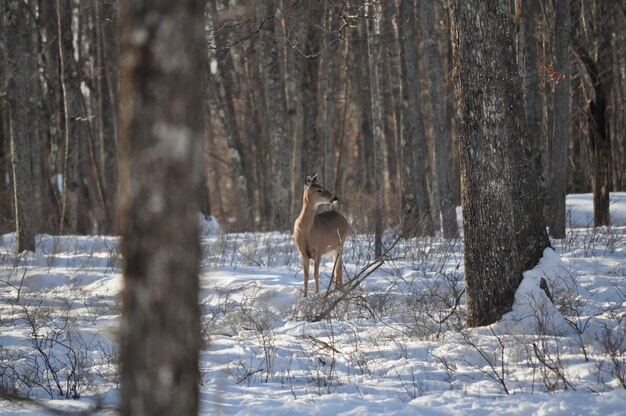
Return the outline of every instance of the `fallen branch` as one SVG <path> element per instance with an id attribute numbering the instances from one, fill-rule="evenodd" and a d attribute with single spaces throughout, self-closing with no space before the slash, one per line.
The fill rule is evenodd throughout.
<path id="1" fill-rule="evenodd" d="M 360 272 L 348 280 L 346 284 L 339 288 L 328 289 L 321 300 L 322 304 L 321 310 L 312 320 L 312 322 L 318 322 L 328 317 L 338 304 L 345 299 L 369 276 L 379 268 L 389 259 L 388 255 L 398 242 L 400 238 L 397 238 L 382 254 L 373 261 L 363 267 Z M 331 299 L 331 295 L 337 292 L 341 292 L 340 295 Z"/>

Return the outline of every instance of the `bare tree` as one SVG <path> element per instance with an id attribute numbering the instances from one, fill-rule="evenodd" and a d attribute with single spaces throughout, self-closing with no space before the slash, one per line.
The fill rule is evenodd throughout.
<path id="1" fill-rule="evenodd" d="M 426 182 L 426 149 L 420 109 L 419 93 L 420 88 L 418 62 L 416 13 L 414 0 L 401 0 L 399 12 L 399 32 L 402 69 L 403 119 L 403 126 L 401 144 L 402 184 L 401 199 L 402 210 L 401 231 L 402 236 L 427 235 L 433 235 L 434 229 L 430 212 L 430 200 Z"/>
<path id="2" fill-rule="evenodd" d="M 263 61 L 264 83 L 268 128 L 270 135 L 271 157 L 271 176 L 267 176 L 271 184 L 272 225 L 276 229 L 285 230 L 290 228 L 291 179 L 290 174 L 291 148 L 291 141 L 287 135 L 287 110 L 284 80 L 280 56 L 275 19 L 271 18 L 263 28 Z M 272 16 L 276 9 L 273 0 L 263 0 L 263 13 L 267 16 Z"/>
<path id="3" fill-rule="evenodd" d="M 554 108 L 552 132 L 552 140 L 550 144 L 550 162 L 546 212 L 546 219 L 550 234 L 555 238 L 564 238 L 566 225 L 566 189 L 568 173 L 568 147 L 571 119 L 570 96 L 570 27 L 571 23 L 570 12 L 570 0 L 557 0 L 555 4 L 555 33 L 554 38 L 556 57 L 555 70 L 558 74 L 554 94 Z"/>
<path id="4" fill-rule="evenodd" d="M 82 140 L 85 140 L 86 134 L 84 127 L 86 117 L 81 110 L 81 94 L 78 83 L 78 72 L 74 54 L 74 48 L 72 26 L 72 9 L 70 0 L 56 0 L 57 40 L 59 53 L 61 77 L 60 76 L 64 119 L 63 130 L 65 137 L 65 148 L 63 178 L 63 200 L 61 222 L 61 232 L 74 233 L 79 232 L 79 195 L 81 184 L 79 165 L 79 148 Z M 85 231 L 83 226 L 80 231 Z"/>
<path id="5" fill-rule="evenodd" d="M 219 109 L 217 113 L 223 125 L 230 164 L 238 191 L 242 218 L 246 221 L 251 221 L 253 212 L 252 205 L 254 198 L 251 180 L 252 175 L 249 164 L 246 165 L 244 145 L 241 136 L 241 130 L 238 123 L 234 104 L 236 83 L 234 78 L 236 73 L 230 48 L 227 42 L 226 34 L 218 29 L 218 0 L 210 0 L 209 5 L 209 24 L 214 31 L 216 71 L 209 73 L 209 92 L 214 98 Z"/>
<path id="6" fill-rule="evenodd" d="M 380 94 L 379 79 L 377 64 L 378 60 L 378 41 L 380 34 L 380 13 L 373 4 L 370 4 L 368 11 L 367 29 L 368 37 L 368 58 L 372 112 L 372 125 L 374 145 L 374 219 L 375 241 L 375 256 L 379 258 L 382 254 L 382 234 L 383 230 L 382 217 L 382 199 L 383 201 L 382 188 L 383 185 L 382 174 L 383 167 L 382 162 L 382 149 L 381 145 L 382 123 L 381 98 Z"/>
<path id="7" fill-rule="evenodd" d="M 593 96 L 588 101 L 588 138 L 593 176 L 592 182 L 594 210 L 594 226 L 610 226 L 609 197 L 612 158 L 611 153 L 611 134 L 608 121 L 608 99 L 612 87 L 613 71 L 611 64 L 612 56 L 613 14 L 618 13 L 615 3 L 600 1 L 595 2 L 595 14 L 589 9 L 593 2 L 577 1 L 576 12 L 578 19 L 585 23 L 579 23 L 589 25 L 589 30 L 583 29 L 580 34 L 575 35 L 573 45 L 590 79 L 593 90 Z M 591 30 L 593 39 L 585 39 Z"/>
<path id="8" fill-rule="evenodd" d="M 429 1 L 420 1 L 421 24 L 424 40 L 424 54 L 426 74 L 428 81 L 432 120 L 433 124 L 433 143 L 434 153 L 433 192 L 435 196 L 437 211 L 435 216 L 437 228 L 438 229 L 440 215 L 443 231 L 444 238 L 453 238 L 457 237 L 458 227 L 456 216 L 456 209 L 452 199 L 450 150 L 451 132 L 446 130 L 447 119 L 443 88 L 441 59 L 437 43 L 437 35 L 435 29 L 435 2 Z"/>
<path id="9" fill-rule="evenodd" d="M 511 308 L 515 292 L 522 278 L 522 272 L 535 265 L 549 244 L 541 210 L 537 203 L 537 182 L 532 179 L 533 165 L 525 126 L 521 83 L 515 61 L 513 13 L 509 0 L 489 2 L 458 0 L 450 0 L 454 71 L 457 104 L 460 112 L 459 123 L 463 192 L 463 209 L 465 244 L 465 268 L 468 314 L 468 325 L 473 326 L 488 325 L 498 319 Z"/>
<path id="10" fill-rule="evenodd" d="M 304 15 L 305 37 L 302 49 L 299 51 L 302 62 L 302 75 L 301 84 L 303 125 L 302 138 L 302 150 L 301 154 L 302 172 L 308 174 L 313 174 L 318 172 L 323 175 L 322 168 L 322 135 L 319 130 L 318 117 L 320 110 L 320 104 L 318 94 L 318 88 L 321 52 L 323 48 L 323 23 L 324 9 L 323 2 L 309 0 L 304 3 Z M 324 183 L 328 182 L 326 178 L 322 178 Z"/>
<path id="11" fill-rule="evenodd" d="M 540 204 L 543 205 L 546 184 L 543 173 L 544 139 L 542 98 L 540 92 L 541 85 L 539 75 L 539 59 L 536 24 L 540 11 L 540 0 L 524 0 L 520 5 L 521 12 L 520 35 L 520 45 L 519 50 L 520 60 L 519 65 L 522 76 L 522 85 L 528 138 L 531 148 L 534 167 L 533 180 L 537 181 L 540 191 L 539 196 L 541 200 Z"/>
<path id="12" fill-rule="evenodd" d="M 105 0 L 96 0 L 95 5 L 96 25 L 95 29 L 97 38 L 96 47 L 99 71 L 97 83 L 101 127 L 99 131 L 99 142 L 101 150 L 99 157 L 99 161 L 103 174 L 103 183 L 107 216 L 103 229 L 106 233 L 113 233 L 116 228 L 117 180 L 117 121 L 118 117 L 117 108 L 118 71 L 117 40 L 115 35 L 117 31 L 117 15 L 116 2 Z"/>
<path id="13" fill-rule="evenodd" d="M 205 72 L 204 0 L 193 0 L 144 2 L 130 0 L 122 3 L 120 20 L 122 28 L 121 59 L 122 65 L 120 151 L 120 184 L 122 247 L 125 280 L 121 329 L 121 414 L 126 415 L 196 415 L 198 411 L 198 355 L 200 344 L 200 326 L 198 298 L 198 274 L 200 250 L 198 236 L 198 217 L 203 149 L 204 86 L 197 75 Z"/>
<path id="14" fill-rule="evenodd" d="M 17 253 L 27 250 L 35 252 L 35 237 L 33 203 L 33 182 L 31 166 L 30 132 L 29 125 L 32 121 L 28 119 L 30 106 L 28 91 L 31 77 L 23 69 L 29 67 L 25 61 L 29 59 L 28 42 L 30 17 L 26 9 L 26 5 L 22 2 L 9 0 L 4 2 L 4 14 L 7 46 L 6 76 L 8 80 L 7 90 L 9 111 L 11 160 L 13 177 L 13 196 L 17 235 Z"/>

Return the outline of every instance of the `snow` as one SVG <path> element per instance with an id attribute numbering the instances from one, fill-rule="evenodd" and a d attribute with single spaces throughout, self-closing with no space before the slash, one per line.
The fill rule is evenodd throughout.
<path id="1" fill-rule="evenodd" d="M 464 327 L 463 240 L 447 241 L 439 237 L 401 241 L 390 251 L 390 259 L 369 276 L 346 302 L 340 302 L 328 319 L 313 321 L 325 301 L 323 294 L 302 298 L 302 268 L 289 234 L 273 233 L 222 234 L 215 218 L 200 217 L 203 254 L 200 277 L 204 348 L 201 354 L 201 414 L 343 415 L 408 414 L 439 415 L 626 415 L 626 391 L 619 382 L 626 364 L 626 193 L 611 194 L 612 227 L 592 229 L 592 195 L 568 195 L 568 230 L 566 239 L 554 241 L 537 266 L 524 274 L 511 311 L 492 326 L 470 329 Z M 119 399 L 116 334 L 120 310 L 119 293 L 123 285 L 117 237 L 37 236 L 37 252 L 14 256 L 15 234 L 0 237 L 0 386 L 13 387 L 57 410 L 83 411 L 99 400 L 106 408 L 103 414 L 112 414 Z M 344 281 L 355 275 L 373 260 L 371 235 L 352 235 L 346 243 Z M 42 341 L 48 356 L 54 359 L 47 373 L 30 372 L 44 378 L 54 372 L 61 376 L 63 394 L 19 377 L 45 365 L 33 344 Z M 35 415 L 44 412 L 37 405 L 0 401 L 0 414 Z M 322 292 L 329 286 L 332 261 L 324 261 L 320 270 Z M 552 301 L 540 286 L 542 278 L 547 285 Z M 78 400 L 63 400 L 75 392 L 81 396 Z M 393 236 L 385 235 L 386 245 L 392 245 Z"/>

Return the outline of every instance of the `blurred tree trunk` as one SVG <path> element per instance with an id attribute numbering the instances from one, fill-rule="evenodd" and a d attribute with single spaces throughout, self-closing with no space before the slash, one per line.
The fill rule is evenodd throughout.
<path id="1" fill-rule="evenodd" d="M 321 60 L 320 55 L 323 48 L 323 26 L 324 7 L 323 2 L 311 0 L 304 3 L 305 11 L 304 15 L 305 35 L 304 45 L 301 51 L 302 69 L 301 89 L 302 99 L 302 113 L 303 121 L 301 163 L 303 174 L 320 173 L 320 182 L 326 184 L 327 179 L 323 177 L 322 166 L 322 136 L 319 131 L 318 120 L 320 109 L 320 104 L 318 94 L 319 73 Z"/>
<path id="2" fill-rule="evenodd" d="M 375 256 L 379 258 L 382 254 L 382 235 L 383 231 L 382 216 L 383 186 L 382 171 L 383 167 L 381 139 L 382 129 L 382 117 L 378 70 L 378 44 L 380 33 L 379 12 L 374 5 L 370 5 L 368 10 L 367 29 L 367 38 L 369 74 L 371 98 L 371 102 L 374 160 L 374 206 Z"/>
<path id="3" fill-rule="evenodd" d="M 30 85 L 34 79 L 27 71 L 29 68 L 28 61 L 32 52 L 28 49 L 30 33 L 29 23 L 31 18 L 24 3 L 12 0 L 4 0 L 5 35 L 7 48 L 6 54 L 7 100 L 8 101 L 11 143 L 11 159 L 13 178 L 13 195 L 15 218 L 15 223 L 17 234 L 17 253 L 27 250 L 35 252 L 35 231 L 34 222 L 36 213 L 33 206 L 33 180 L 31 164 L 31 140 L 32 110 L 29 100 Z"/>
<path id="4" fill-rule="evenodd" d="M 452 200 L 450 151 L 451 153 L 450 138 L 450 132 L 445 129 L 447 120 L 442 78 L 443 74 L 435 27 L 435 3 L 430 1 L 421 1 L 421 24 L 424 40 L 424 55 L 429 91 L 433 128 L 434 153 L 433 194 L 438 196 L 434 198 L 437 202 L 436 228 L 439 229 L 439 218 L 441 218 L 444 238 L 453 238 L 457 237 L 458 227 L 456 217 L 456 209 Z"/>
<path id="5" fill-rule="evenodd" d="M 399 31 L 402 75 L 403 115 L 403 131 L 401 143 L 401 176 L 402 180 L 401 199 L 402 212 L 401 227 L 401 236 L 406 237 L 425 235 L 433 235 L 434 229 L 430 212 L 430 200 L 426 183 L 426 149 L 420 109 L 420 87 L 417 42 L 417 31 L 414 0 L 401 0 L 399 10 Z"/>
<path id="6" fill-rule="evenodd" d="M 515 58 L 512 4 L 507 0 L 490 2 L 459 0 L 450 0 L 455 84 L 458 109 L 460 113 L 459 122 L 463 192 L 463 209 L 465 244 L 465 268 L 468 314 L 468 326 L 478 326 L 492 324 L 511 308 L 516 290 L 523 277 L 522 273 L 537 264 L 549 242 L 545 229 L 541 207 L 537 203 L 537 184 L 532 175 L 534 167 L 525 125 L 521 84 Z"/>
<path id="7" fill-rule="evenodd" d="M 196 415 L 198 411 L 198 356 L 200 344 L 200 319 L 198 300 L 198 279 L 200 248 L 198 237 L 198 217 L 203 150 L 204 89 L 198 75 L 204 73 L 205 39 L 204 0 L 156 0 L 149 3 L 130 0 L 122 3 L 120 20 L 122 28 L 121 62 L 122 68 L 120 141 L 119 146 L 122 247 L 125 279 L 121 328 L 121 414 L 130 416 L 155 415 Z"/>
<path id="8" fill-rule="evenodd" d="M 272 229 L 285 230 L 290 229 L 291 180 L 290 176 L 291 142 L 287 134 L 287 109 L 283 74 L 279 51 L 277 31 L 275 19 L 270 19 L 263 29 L 262 36 L 263 52 L 262 56 L 263 62 L 263 72 L 268 128 L 270 135 L 271 157 L 271 179 L 269 179 L 271 187 Z M 273 0 L 263 0 L 263 15 L 270 16 L 277 10 Z"/>
<path id="9" fill-rule="evenodd" d="M 554 39 L 556 56 L 555 71 L 563 78 L 556 80 L 554 99 L 553 132 L 550 152 L 549 187 L 546 214 L 546 219 L 550 234 L 555 238 L 564 238 L 566 227 L 566 190 L 568 174 L 568 145 L 571 121 L 570 96 L 570 53 L 569 49 L 570 43 L 570 0 L 557 0 L 555 4 L 555 35 Z"/>

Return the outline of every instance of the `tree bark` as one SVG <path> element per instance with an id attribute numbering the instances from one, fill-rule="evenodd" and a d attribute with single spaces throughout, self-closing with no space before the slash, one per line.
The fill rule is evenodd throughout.
<path id="1" fill-rule="evenodd" d="M 200 249 L 198 237 L 198 217 L 203 149 L 204 88 L 197 75 L 205 72 L 204 0 L 156 0 L 149 3 L 129 0 L 122 3 L 120 20 L 122 28 L 121 61 L 122 73 L 121 96 L 121 123 L 119 149 L 119 164 L 123 266 L 125 283 L 122 295 L 123 309 L 120 332 L 121 370 L 121 415 L 196 415 L 198 411 L 198 356 L 200 344 L 200 319 L 198 299 L 198 278 Z"/>
<path id="2" fill-rule="evenodd" d="M 383 166 L 381 141 L 382 127 L 382 117 L 378 70 L 378 40 L 380 35 L 379 18 L 380 13 L 376 9 L 374 5 L 369 5 L 367 24 L 368 22 L 368 41 L 367 45 L 368 49 L 368 58 L 372 112 L 372 130 L 374 157 L 374 206 L 375 256 L 379 258 L 382 254 L 382 235 L 383 231 L 382 216 L 383 185 L 382 172 Z"/>
<path id="3" fill-rule="evenodd" d="M 98 38 L 100 61 L 98 83 L 102 128 L 100 132 L 101 151 L 100 158 L 103 171 L 103 183 L 107 216 L 102 230 L 106 233 L 114 233 L 116 229 L 117 189 L 117 159 L 116 155 L 117 141 L 117 113 L 116 109 L 117 95 L 118 63 L 116 39 L 117 25 L 115 3 L 111 1 L 97 0 L 95 5 L 97 18 L 96 27 Z"/>
<path id="4" fill-rule="evenodd" d="M 17 254 L 26 251 L 35 251 L 35 236 L 33 202 L 33 180 L 31 166 L 30 125 L 33 120 L 29 120 L 31 105 L 29 101 L 29 84 L 34 81 L 24 69 L 29 67 L 27 62 L 31 51 L 27 51 L 28 39 L 30 35 L 28 23 L 30 19 L 23 2 L 9 0 L 4 3 L 4 17 L 6 24 L 7 57 L 6 70 L 8 83 L 7 88 L 11 142 L 11 159 L 13 178 L 13 196 L 16 228 L 17 234 Z"/>
<path id="5" fill-rule="evenodd" d="M 398 8 L 396 2 L 385 2 L 381 4 L 383 17 L 382 31 L 379 40 L 380 55 L 382 59 L 380 82 L 380 87 L 383 101 L 382 108 L 383 115 L 384 149 L 386 165 L 385 174 L 385 201 L 388 208 L 396 208 L 397 203 L 392 201 L 397 201 L 398 195 L 398 145 L 401 132 L 401 101 L 399 84 L 400 80 L 397 62 L 398 54 L 397 46 L 398 42 L 397 32 L 393 22 L 397 20 Z"/>
<path id="6" fill-rule="evenodd" d="M 301 162 L 302 166 L 302 173 L 307 174 L 320 173 L 320 183 L 326 183 L 327 179 L 322 177 L 322 136 L 319 131 L 318 120 L 320 109 L 318 90 L 320 63 L 320 54 L 323 47 L 323 22 L 324 10 L 323 3 L 313 0 L 305 2 L 306 7 L 305 18 L 306 32 L 304 45 L 301 51 L 302 69 L 301 91 L 302 97 L 302 113 L 303 121 Z"/>
<path id="7" fill-rule="evenodd" d="M 435 4 L 431 1 L 421 1 L 421 24 L 424 40 L 424 54 L 426 73 L 428 80 L 433 128 L 434 155 L 433 192 L 438 195 L 435 199 L 438 203 L 438 211 L 434 217 L 441 218 L 441 222 L 444 238 L 456 238 L 458 231 L 458 226 L 456 218 L 456 209 L 452 200 L 451 175 L 452 168 L 450 158 L 450 136 L 451 132 L 446 130 L 447 120 L 443 89 L 441 59 L 437 43 L 437 37 L 435 29 Z M 438 229 L 439 220 L 436 224 Z"/>
<path id="8" fill-rule="evenodd" d="M 550 152 L 549 187 L 546 213 L 546 218 L 551 236 L 555 238 L 564 238 L 566 229 L 566 190 L 568 174 L 568 147 L 571 119 L 570 96 L 570 18 L 570 0 L 557 0 L 555 4 L 555 39 L 554 37 L 556 56 L 555 71 L 562 75 L 562 79 L 557 81 L 554 94 L 553 132 Z"/>
<path id="9" fill-rule="evenodd" d="M 588 141 L 591 154 L 591 165 L 593 176 L 592 182 L 594 211 L 594 226 L 610 226 L 609 196 L 611 177 L 611 134 L 607 114 L 608 100 L 612 85 L 611 42 L 613 32 L 611 2 L 598 1 L 594 28 L 598 39 L 597 54 L 582 46 L 580 39 L 576 39 L 574 46 L 591 80 L 594 95 L 588 104 Z M 581 11 L 581 15 L 585 12 Z"/>
<path id="10" fill-rule="evenodd" d="M 241 137 L 234 105 L 236 83 L 234 79 L 236 73 L 230 51 L 223 34 L 218 32 L 215 36 L 217 49 L 215 58 L 217 62 L 217 72 L 209 74 L 210 93 L 215 95 L 220 110 L 218 114 L 224 127 L 234 179 L 240 195 L 242 222 L 243 228 L 251 228 L 254 223 L 253 212 L 254 190 L 251 166 L 246 162 L 245 151 Z M 214 20 L 212 23 L 213 27 L 217 27 L 217 20 L 218 0 L 212 0 L 208 3 Z M 220 86 L 223 90 L 223 97 L 221 91 Z"/>
<path id="11" fill-rule="evenodd" d="M 78 74 L 74 56 L 73 35 L 71 26 L 72 20 L 71 0 L 56 0 L 57 36 L 60 64 L 59 66 L 64 118 L 63 122 L 65 151 L 63 166 L 63 190 L 62 194 L 63 202 L 60 228 L 62 233 L 76 234 L 79 230 L 79 214 L 78 210 L 80 186 L 79 159 L 79 149 L 81 141 L 86 139 L 84 124 L 86 119 L 80 109 L 80 91 L 78 83 Z"/>
<path id="12" fill-rule="evenodd" d="M 420 235 L 434 235 L 434 228 L 430 211 L 430 200 L 426 183 L 426 149 L 420 107 L 420 89 L 417 47 L 417 31 L 414 0 L 401 0 L 399 11 L 399 31 L 401 58 L 402 86 L 403 133 L 401 143 L 401 176 L 402 180 L 401 201 L 402 210 L 401 229 L 401 235 L 405 237 Z"/>
<path id="13" fill-rule="evenodd" d="M 459 125 L 462 177 L 462 197 L 465 243 L 465 269 L 468 315 L 468 326 L 478 326 L 492 324 L 510 309 L 523 272 L 536 264 L 549 244 L 540 207 L 536 203 L 537 196 L 536 181 L 532 179 L 533 165 L 525 125 L 521 84 L 516 65 L 511 4 L 508 0 L 490 2 L 457 0 L 450 0 L 455 86 L 459 115 Z"/>
<path id="14" fill-rule="evenodd" d="M 263 62 L 264 84 L 268 128 L 270 135 L 271 159 L 271 204 L 272 208 L 271 221 L 273 229 L 284 230 L 290 229 L 291 178 L 290 173 L 291 149 L 292 144 L 287 135 L 287 107 L 283 72 L 280 57 L 275 19 L 270 19 L 264 27 L 262 40 L 263 50 L 262 58 Z M 276 10 L 274 0 L 263 0 L 263 14 L 270 17 Z"/>
<path id="15" fill-rule="evenodd" d="M 520 49 L 521 61 L 519 65 L 522 75 L 522 84 L 524 104 L 524 111 L 534 166 L 533 179 L 537 181 L 539 189 L 540 205 L 544 205 L 545 198 L 546 182 L 543 171 L 544 143 L 543 111 L 540 92 L 541 82 L 539 76 L 539 55 L 537 49 L 536 28 L 535 21 L 539 18 L 540 6 L 539 0 L 524 0 L 522 4 L 520 34 L 521 42 Z"/>

